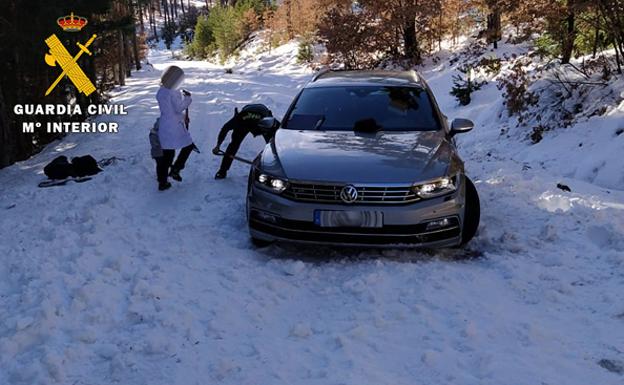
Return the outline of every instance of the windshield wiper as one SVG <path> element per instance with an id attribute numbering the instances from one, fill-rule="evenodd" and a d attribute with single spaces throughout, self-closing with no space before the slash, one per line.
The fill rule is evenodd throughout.
<path id="1" fill-rule="evenodd" d="M 326 119 L 327 118 L 323 115 L 318 121 L 314 127 L 314 130 L 320 130 L 321 127 L 324 123 Z"/>

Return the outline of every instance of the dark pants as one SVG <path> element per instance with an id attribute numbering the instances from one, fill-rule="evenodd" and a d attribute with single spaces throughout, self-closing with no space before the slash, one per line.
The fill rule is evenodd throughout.
<path id="1" fill-rule="evenodd" d="M 227 148 L 226 148 L 220 168 L 220 171 L 227 172 L 230 168 L 233 161 L 232 156 L 235 156 L 245 138 L 250 131 L 241 129 L 240 130 L 234 129 L 231 135 L 231 141 Z M 267 144 L 274 135 L 269 134 L 262 134 Z"/>
<path id="2" fill-rule="evenodd" d="M 193 149 L 193 144 L 192 144 L 181 149 L 179 154 L 175 162 L 173 162 L 175 155 L 175 150 L 171 149 L 163 149 L 163 157 L 156 158 L 157 168 L 157 175 L 159 183 L 166 183 L 167 181 L 170 168 L 179 171 L 183 169 L 188 158 Z"/>

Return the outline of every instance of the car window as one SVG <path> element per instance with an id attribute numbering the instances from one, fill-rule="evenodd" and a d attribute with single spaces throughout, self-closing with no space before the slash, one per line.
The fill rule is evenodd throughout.
<path id="1" fill-rule="evenodd" d="M 303 130 L 357 130 L 363 127 L 389 131 L 427 131 L 438 130 L 439 126 L 429 96 L 425 90 L 419 87 L 391 86 L 338 86 L 330 87 L 309 88 L 302 91 L 283 128 Z"/>

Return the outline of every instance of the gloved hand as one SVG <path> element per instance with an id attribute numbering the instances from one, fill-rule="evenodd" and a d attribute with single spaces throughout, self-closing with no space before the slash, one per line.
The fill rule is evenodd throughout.
<path id="1" fill-rule="evenodd" d="M 219 155 L 221 152 L 220 146 L 215 146 L 217 147 L 213 148 L 212 153 L 215 155 Z"/>

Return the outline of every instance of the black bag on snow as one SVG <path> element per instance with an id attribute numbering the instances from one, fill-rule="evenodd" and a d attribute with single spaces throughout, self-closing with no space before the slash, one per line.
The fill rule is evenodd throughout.
<path id="1" fill-rule="evenodd" d="M 44 172 L 46 176 L 50 179 L 65 179 L 69 177 L 75 176 L 74 167 L 68 160 L 66 156 L 59 156 L 53 160 L 48 164 L 44 168 Z"/>
<path id="2" fill-rule="evenodd" d="M 89 155 L 72 158 L 71 164 L 66 156 L 60 156 L 51 161 L 49 164 L 44 167 L 44 172 L 47 177 L 54 180 L 65 179 L 71 177 L 81 177 L 94 175 L 102 171 L 99 167 L 96 160 Z"/>
<path id="3" fill-rule="evenodd" d="M 72 163 L 74 171 L 74 176 L 79 177 L 94 175 L 102 171 L 99 167 L 97 161 L 93 157 L 89 155 L 77 157 L 72 158 Z"/>

